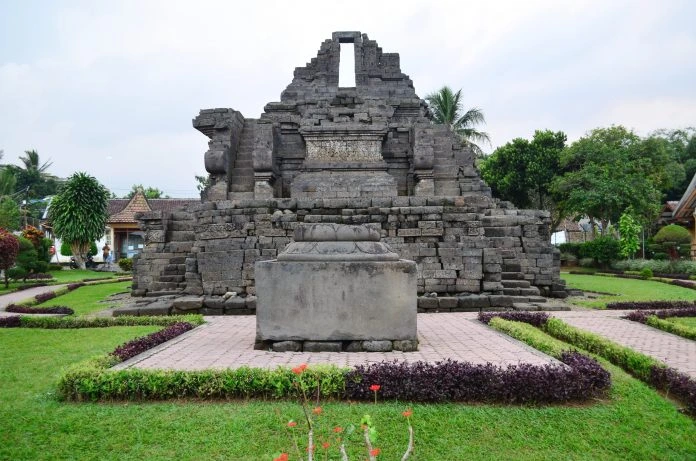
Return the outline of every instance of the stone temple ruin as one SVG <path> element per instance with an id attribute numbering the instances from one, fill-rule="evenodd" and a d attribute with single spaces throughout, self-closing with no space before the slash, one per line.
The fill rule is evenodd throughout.
<path id="1" fill-rule="evenodd" d="M 328 223 L 369 226 L 379 232 L 383 242 L 402 258 L 417 262 L 418 311 L 476 310 L 489 307 L 510 307 L 519 302 L 544 302 L 543 296 L 565 297 L 565 287 L 559 276 L 559 254 L 549 242 L 550 217 L 546 211 L 515 209 L 512 204 L 493 198 L 489 187 L 478 176 L 472 151 L 444 126 L 433 124 L 427 104 L 419 98 L 409 77 L 401 71 L 398 53 L 384 53 L 377 43 L 359 32 L 336 32 L 320 46 L 317 57 L 294 71 L 294 78 L 281 95 L 280 102 L 268 103 L 258 119 L 247 118 L 232 108 L 202 110 L 192 125 L 210 139 L 204 158 L 211 185 L 202 195 L 202 202 L 171 213 L 149 212 L 139 217 L 147 242 L 135 265 L 132 295 L 143 297 L 128 313 L 197 311 L 207 314 L 254 314 L 256 306 L 255 262 L 274 259 L 292 242 L 295 229 L 301 224 Z M 338 87 L 341 44 L 353 44 L 355 59 L 355 87 Z"/>

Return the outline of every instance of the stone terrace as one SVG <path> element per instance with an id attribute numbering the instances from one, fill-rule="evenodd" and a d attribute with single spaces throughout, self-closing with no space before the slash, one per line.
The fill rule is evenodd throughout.
<path id="1" fill-rule="evenodd" d="M 421 343 L 417 352 L 364 353 L 337 353 L 321 352 L 317 353 L 287 352 L 278 353 L 254 350 L 255 316 L 245 316 L 205 317 L 209 323 L 158 347 L 116 366 L 117 369 L 136 367 L 140 368 L 192 370 L 211 368 L 233 368 L 243 366 L 274 368 L 278 366 L 295 366 L 302 363 L 315 364 L 334 364 L 340 366 L 349 366 L 386 361 L 398 360 L 436 362 L 450 359 L 480 364 L 491 363 L 502 366 L 521 363 L 540 364 L 557 363 L 554 359 L 531 348 L 478 322 L 474 313 L 418 314 L 418 335 Z"/>

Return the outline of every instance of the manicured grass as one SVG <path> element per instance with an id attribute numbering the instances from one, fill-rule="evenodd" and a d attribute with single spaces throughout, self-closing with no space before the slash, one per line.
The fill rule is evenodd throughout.
<path id="1" fill-rule="evenodd" d="M 19 286 L 31 284 L 35 282 L 43 282 L 52 285 L 78 282 L 87 279 L 106 279 L 116 277 L 116 274 L 111 272 L 97 272 L 90 270 L 83 270 L 75 269 L 69 270 L 56 271 L 50 271 L 49 274 L 53 276 L 53 279 L 41 280 L 27 280 L 27 283 L 21 281 L 17 282 L 10 282 L 8 288 L 5 288 L 4 279 L 0 285 L 0 294 L 2 294 L 14 291 Z"/>
<path id="2" fill-rule="evenodd" d="M 75 315 L 82 315 L 103 310 L 109 307 L 108 303 L 98 302 L 116 293 L 129 292 L 132 281 L 107 283 L 96 285 L 88 285 L 79 288 L 66 294 L 37 305 L 36 307 L 65 306 L 72 308 L 75 312 Z"/>
<path id="3" fill-rule="evenodd" d="M 696 290 L 680 287 L 659 282 L 611 277 L 562 273 L 561 276 L 570 288 L 575 288 L 580 290 L 615 294 L 613 295 L 605 295 L 591 301 L 574 301 L 574 303 L 583 306 L 597 308 L 604 308 L 609 302 L 634 301 L 679 300 L 691 301 L 696 299 Z"/>
<path id="4" fill-rule="evenodd" d="M 300 422 L 296 430 L 301 430 L 303 417 L 299 405 L 291 402 L 188 402 L 105 404 L 70 404 L 58 402 L 52 393 L 61 368 L 89 357 L 111 351 L 117 344 L 152 331 L 158 327 L 117 327 L 113 328 L 70 330 L 11 329 L 0 331 L 0 371 L 0 459 L 100 459 L 136 460 L 183 459 L 271 460 L 272 453 L 292 448 L 284 427 L 289 418 Z M 363 414 L 369 413 L 379 433 L 378 443 L 385 460 L 400 459 L 407 442 L 406 424 L 400 413 L 407 407 L 413 407 L 416 450 L 412 460 L 462 459 L 693 459 L 696 454 L 696 423 L 676 411 L 674 406 L 649 388 L 613 366 L 605 365 L 611 371 L 614 384 L 607 401 L 585 406 L 536 408 L 454 404 L 436 405 L 322 403 L 324 411 L 319 420 L 318 439 L 326 438 L 333 427 L 358 423 Z M 355 434 L 351 459 L 364 459 L 354 449 L 361 446 Z M 331 459 L 339 459 L 334 450 Z"/>
<path id="5" fill-rule="evenodd" d="M 53 276 L 57 283 L 69 283 L 78 282 L 87 279 L 104 279 L 116 277 L 116 274 L 112 272 L 98 272 L 90 270 L 73 269 L 69 270 L 65 269 L 60 271 L 53 271 L 49 273 Z"/>
<path id="6" fill-rule="evenodd" d="M 671 317 L 664 320 L 674 323 L 683 325 L 691 328 L 696 329 L 696 317 Z"/>

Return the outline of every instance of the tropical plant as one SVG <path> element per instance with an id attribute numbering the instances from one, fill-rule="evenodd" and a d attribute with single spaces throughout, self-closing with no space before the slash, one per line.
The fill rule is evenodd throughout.
<path id="1" fill-rule="evenodd" d="M 103 236 L 107 218 L 107 206 L 109 195 L 109 191 L 93 177 L 84 172 L 78 172 L 73 174 L 52 201 L 49 210 L 49 219 L 52 223 L 55 235 L 70 244 L 73 255 L 79 268 L 85 269 L 85 258 L 91 244 Z"/>
<path id="2" fill-rule="evenodd" d="M 145 188 L 142 184 L 133 185 L 131 191 L 123 197 L 130 200 L 135 194 L 139 190 L 143 192 L 144 196 L 148 199 L 171 198 L 163 192 L 163 191 L 154 187 L 149 187 Z"/>
<path id="3" fill-rule="evenodd" d="M 443 86 L 439 91 L 430 94 L 425 98 L 430 106 L 433 121 L 437 124 L 442 124 L 448 126 L 451 130 L 459 135 L 463 142 L 470 146 L 472 150 L 477 157 L 481 157 L 483 152 L 478 143 L 488 143 L 490 146 L 490 139 L 488 134 L 477 130 L 476 126 L 480 124 L 485 124 L 485 119 L 482 109 L 474 107 L 465 112 L 461 98 L 461 89 L 454 93 L 448 86 Z"/>
<path id="4" fill-rule="evenodd" d="M 7 167 L 14 175 L 16 179 L 16 191 L 22 191 L 25 200 L 33 198 L 41 198 L 55 193 L 58 187 L 58 179 L 47 172 L 53 162 L 48 161 L 41 163 L 39 155 L 36 150 L 26 150 L 24 156 L 18 157 L 23 166 L 9 165 Z"/>
<path id="5" fill-rule="evenodd" d="M 653 239 L 655 243 L 661 245 L 669 255 L 672 260 L 678 259 L 681 246 L 682 247 L 686 247 L 691 241 L 691 237 L 689 231 L 683 227 L 675 224 L 671 224 L 660 229 L 654 237 Z"/>
<path id="6" fill-rule="evenodd" d="M 19 241 L 16 236 L 9 232 L 4 228 L 0 228 L 0 268 L 4 274 L 5 287 L 7 288 L 9 284 L 8 270 L 14 265 L 19 251 Z"/>
<path id="7" fill-rule="evenodd" d="M 619 239 L 620 247 L 620 252 L 621 256 L 626 257 L 633 256 L 640 247 L 639 236 L 642 229 L 640 225 L 633 217 L 630 212 L 624 212 L 621 216 L 619 221 L 620 241 Z"/>

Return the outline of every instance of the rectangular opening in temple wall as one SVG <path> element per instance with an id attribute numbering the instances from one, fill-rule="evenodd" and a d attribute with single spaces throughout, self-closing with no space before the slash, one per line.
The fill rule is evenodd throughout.
<path id="1" fill-rule="evenodd" d="M 339 80 L 339 87 L 348 88 L 356 86 L 355 77 L 355 48 L 353 42 L 345 43 L 340 43 Z"/>

